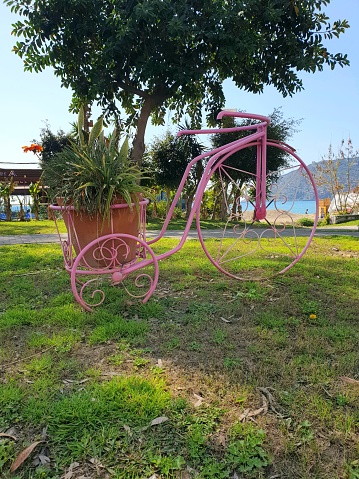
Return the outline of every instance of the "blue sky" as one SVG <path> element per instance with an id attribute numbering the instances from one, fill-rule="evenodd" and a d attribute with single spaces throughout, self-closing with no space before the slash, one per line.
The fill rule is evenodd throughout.
<path id="1" fill-rule="evenodd" d="M 325 9 L 332 21 L 345 18 L 349 20 L 351 27 L 339 40 L 332 40 L 329 44 L 329 51 L 348 53 L 352 66 L 344 68 L 337 67 L 333 72 L 328 67 L 322 72 L 302 75 L 305 90 L 291 97 L 283 98 L 273 87 L 266 87 L 263 94 L 254 95 L 237 89 L 230 81 L 225 82 L 226 107 L 261 114 L 269 114 L 277 107 L 281 107 L 285 117 L 291 117 L 302 120 L 300 131 L 294 135 L 290 142 L 304 161 L 308 164 L 322 159 L 331 143 L 336 151 L 342 139 L 351 137 L 355 148 L 359 148 L 359 0 L 334 0 Z M 30 143 L 34 139 L 39 138 L 40 131 L 48 120 L 53 132 L 61 129 L 68 131 L 76 117 L 68 112 L 72 92 L 60 87 L 60 79 L 56 78 L 50 69 L 38 74 L 24 72 L 21 59 L 11 52 L 15 39 L 11 34 L 11 25 L 17 18 L 1 1 L 0 6 L 0 77 L 1 105 L 0 136 L 1 146 L 0 167 L 24 167 L 21 163 L 28 163 L 28 167 L 36 167 L 36 159 L 31 153 L 23 154 L 21 147 Z M 146 137 L 148 143 L 153 137 L 161 134 L 162 128 L 149 126 Z M 172 123 L 169 118 L 169 125 L 173 128 Z"/>

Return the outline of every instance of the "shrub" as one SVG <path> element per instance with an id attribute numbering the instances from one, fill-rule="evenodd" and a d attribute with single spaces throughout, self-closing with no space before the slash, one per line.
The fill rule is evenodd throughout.
<path id="1" fill-rule="evenodd" d="M 301 218 L 296 222 L 301 226 L 306 226 L 310 227 L 314 225 L 314 220 L 309 218 Z"/>
<path id="2" fill-rule="evenodd" d="M 162 200 L 156 203 L 157 213 L 157 218 L 161 219 L 165 219 L 167 215 L 166 210 L 167 202 Z M 154 204 L 152 201 L 147 207 L 146 211 L 147 215 L 149 218 L 153 218 L 153 214 Z M 178 219 L 182 217 L 182 212 L 180 208 L 176 207 L 173 213 L 172 218 L 173 219 Z"/>
<path id="3" fill-rule="evenodd" d="M 331 221 L 330 216 L 331 215 L 327 214 L 323 217 L 325 218 L 322 218 L 318 224 L 320 226 L 325 226 L 331 224 Z"/>

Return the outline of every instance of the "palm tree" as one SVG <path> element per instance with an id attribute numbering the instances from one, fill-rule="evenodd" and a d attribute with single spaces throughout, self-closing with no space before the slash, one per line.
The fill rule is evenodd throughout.
<path id="1" fill-rule="evenodd" d="M 0 196 L 2 199 L 4 203 L 6 218 L 7 221 L 11 221 L 11 203 L 10 199 L 13 192 L 15 188 L 13 177 L 11 177 L 10 181 L 5 183 L 0 183 Z"/>

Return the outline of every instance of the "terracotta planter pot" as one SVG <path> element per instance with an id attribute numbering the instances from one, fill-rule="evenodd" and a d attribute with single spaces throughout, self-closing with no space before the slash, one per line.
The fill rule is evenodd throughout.
<path id="1" fill-rule="evenodd" d="M 139 215 L 135 205 L 130 209 L 127 204 L 119 203 L 111 207 L 110 219 L 105 219 L 100 215 L 90 217 L 86 212 L 76 213 L 71 205 L 66 207 L 62 210 L 62 216 L 64 220 L 68 233 L 77 255 L 81 252 L 83 248 L 96 239 L 109 234 L 127 234 L 137 238 L 139 233 Z M 111 240 L 106 243 L 105 248 L 100 247 L 104 245 L 99 242 L 87 251 L 81 264 L 93 268 L 115 267 L 133 261 L 136 255 L 137 241 L 129 239 L 123 240 Z M 58 201 L 59 206 L 63 206 L 60 201 Z"/>

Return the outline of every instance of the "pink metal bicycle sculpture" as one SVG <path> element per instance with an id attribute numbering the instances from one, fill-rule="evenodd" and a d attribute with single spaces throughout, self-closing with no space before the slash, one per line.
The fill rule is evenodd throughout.
<path id="1" fill-rule="evenodd" d="M 85 246 L 80 247 L 73 220 L 74 211 L 72 207 L 51 206 L 51 210 L 66 210 L 69 232 L 65 241 L 60 236 L 66 269 L 70 275 L 73 294 L 81 306 L 90 312 L 94 306 L 101 305 L 106 297 L 101 284 L 109 279 L 112 285 L 122 285 L 127 293 L 146 302 L 156 289 L 159 275 L 159 261 L 166 259 L 180 250 L 188 236 L 192 222 L 195 217 L 199 240 L 205 253 L 214 266 L 230 277 L 242 280 L 257 280 L 284 273 L 298 262 L 307 250 L 314 235 L 318 219 L 318 196 L 314 180 L 308 168 L 289 145 L 267 138 L 267 127 L 270 122 L 269 118 L 260 115 L 223 111 L 218 116 L 218 120 L 226 116 L 245 118 L 251 120 L 248 126 L 202 130 L 182 130 L 178 135 L 212 134 L 247 131 L 247 136 L 205 153 L 193 159 L 188 165 L 161 230 L 155 238 L 147 240 L 145 228 L 147 199 L 140 202 L 140 232 L 138 236 L 116 233 L 112 226 L 110 234 L 100 236 Z M 152 246 L 163 238 L 192 167 L 200 160 L 207 160 L 203 175 L 198 185 L 192 209 L 180 240 L 176 247 L 164 253 L 156 255 Z M 201 214 L 204 192 L 215 185 L 219 193 L 222 212 L 226 217 L 225 225 L 215 239 L 205 239 L 201 226 Z M 297 229 L 293 215 L 299 186 L 305 184 L 315 195 L 316 211 L 313 228 Z M 274 172 L 267 171 L 267 147 L 279 148 L 289 156 L 285 166 Z M 251 172 L 245 170 L 238 159 L 238 154 L 249 148 L 256 148 L 256 168 Z M 112 209 L 122 208 L 126 205 L 114 205 Z M 95 261 L 87 260 L 89 252 Z"/>

